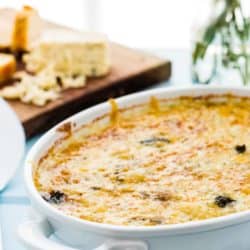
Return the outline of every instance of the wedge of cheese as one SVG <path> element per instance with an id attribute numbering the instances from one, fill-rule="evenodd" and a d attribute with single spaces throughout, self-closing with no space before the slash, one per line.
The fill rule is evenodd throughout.
<path id="1" fill-rule="evenodd" d="M 32 45 L 34 43 L 41 38 L 40 37 L 42 31 L 43 23 L 37 11 L 34 9 L 28 6 L 24 6 L 20 11 L 18 11 L 15 17 L 15 20 L 13 28 L 12 37 L 12 41 L 11 46 L 12 50 L 16 51 L 17 50 L 21 50 L 28 51 Z"/>
<path id="2" fill-rule="evenodd" d="M 94 33 L 83 33 L 70 31 L 63 29 L 52 29 L 44 32 L 40 42 L 32 49 L 31 53 L 25 55 L 23 59 L 26 64 L 27 69 L 32 72 L 37 73 L 44 70 L 48 67 L 53 67 L 54 71 L 55 72 L 69 76 L 76 76 L 80 75 L 93 77 L 107 74 L 110 68 L 110 62 L 107 38 L 105 35 Z"/>
<path id="3" fill-rule="evenodd" d="M 12 55 L 8 54 L 0 53 L 0 84 L 5 81 L 11 78 L 14 73 L 16 70 L 16 64 L 15 57 Z"/>

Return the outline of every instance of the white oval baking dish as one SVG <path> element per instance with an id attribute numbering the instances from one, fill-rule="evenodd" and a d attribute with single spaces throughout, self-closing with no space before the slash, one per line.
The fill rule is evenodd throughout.
<path id="1" fill-rule="evenodd" d="M 30 151 L 26 159 L 25 166 L 25 181 L 32 208 L 40 214 L 42 218 L 25 223 L 19 227 L 19 235 L 25 246 L 34 249 L 65 250 L 81 249 L 96 250 L 147 250 L 145 249 L 157 250 L 245 250 L 250 249 L 250 211 L 241 212 L 221 217 L 200 221 L 195 221 L 181 224 L 146 227 L 120 226 L 110 225 L 81 220 L 64 214 L 43 200 L 34 185 L 32 177 L 32 162 L 36 161 L 44 154 L 51 144 L 61 136 L 57 128 L 66 122 L 72 122 L 79 126 L 88 122 L 110 111 L 110 104 L 104 103 L 83 111 L 71 117 L 49 131 L 36 143 Z M 155 96 L 159 98 L 171 98 L 181 96 L 196 96 L 214 94 L 221 94 L 230 93 L 234 95 L 245 96 L 250 96 L 250 89 L 243 87 L 234 88 L 214 86 L 195 86 L 191 87 L 179 88 L 174 87 L 157 89 L 134 94 L 117 99 L 119 107 L 127 107 L 136 104 L 148 102 L 151 96 Z M 54 242 L 47 237 L 53 233 L 64 242 L 71 245 L 72 248 Z"/>

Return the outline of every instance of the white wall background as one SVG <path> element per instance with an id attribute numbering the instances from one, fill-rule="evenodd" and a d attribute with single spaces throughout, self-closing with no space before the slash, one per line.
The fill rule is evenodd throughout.
<path id="1" fill-rule="evenodd" d="M 188 48 L 191 42 L 194 26 L 210 14 L 209 13 L 211 0 L 0 0 L 0 7 L 4 6 L 19 7 L 24 4 L 28 4 L 38 9 L 44 18 L 82 30 L 93 30 L 107 33 L 112 40 L 134 47 L 147 48 Z M 250 13 L 250 0 L 242 0 L 245 12 Z"/>

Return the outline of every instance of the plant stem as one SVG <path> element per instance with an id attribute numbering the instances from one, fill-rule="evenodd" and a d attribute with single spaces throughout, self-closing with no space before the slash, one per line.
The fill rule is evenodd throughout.
<path id="1" fill-rule="evenodd" d="M 211 45 L 215 44 L 215 41 L 219 41 L 221 46 L 221 63 L 225 68 L 230 69 L 237 69 L 241 78 L 243 84 L 246 85 L 250 83 L 250 66 L 249 64 L 250 56 L 248 53 L 247 46 L 249 42 L 250 38 L 250 20 L 244 17 L 240 1 L 238 0 L 215 0 L 215 8 L 218 3 L 224 2 L 224 7 L 219 15 L 211 21 L 211 22 L 204 31 L 202 39 L 196 43 L 192 56 L 192 60 L 194 72 L 196 79 L 202 83 L 207 83 L 214 77 L 214 73 L 216 73 L 216 69 L 211 72 L 211 74 L 206 81 L 201 82 L 200 80 L 201 78 L 198 73 L 196 69 L 195 69 L 198 63 L 205 59 L 209 49 Z M 235 43 L 239 43 L 239 51 L 237 51 L 234 45 Z M 213 63 L 213 68 L 216 67 L 217 59 Z"/>

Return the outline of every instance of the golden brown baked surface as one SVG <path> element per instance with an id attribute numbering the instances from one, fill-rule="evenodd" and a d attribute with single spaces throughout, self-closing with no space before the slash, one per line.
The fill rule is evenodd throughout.
<path id="1" fill-rule="evenodd" d="M 112 101 L 112 113 L 70 134 L 63 140 L 55 144 L 34 168 L 34 181 L 37 188 L 44 199 L 56 208 L 69 215 L 96 222 L 119 225 L 152 226 L 166 224 L 172 224 L 211 218 L 246 210 L 250 208 L 250 99 L 230 96 L 212 96 L 192 98 L 186 97 L 167 100 L 159 100 L 152 98 L 150 103 L 118 111 L 116 103 Z"/>
<path id="2" fill-rule="evenodd" d="M 1 83 L 11 78 L 14 73 L 16 69 L 16 61 L 14 56 L 12 55 L 7 54 L 3 53 L 0 53 L 0 86 L 1 84 Z"/>

